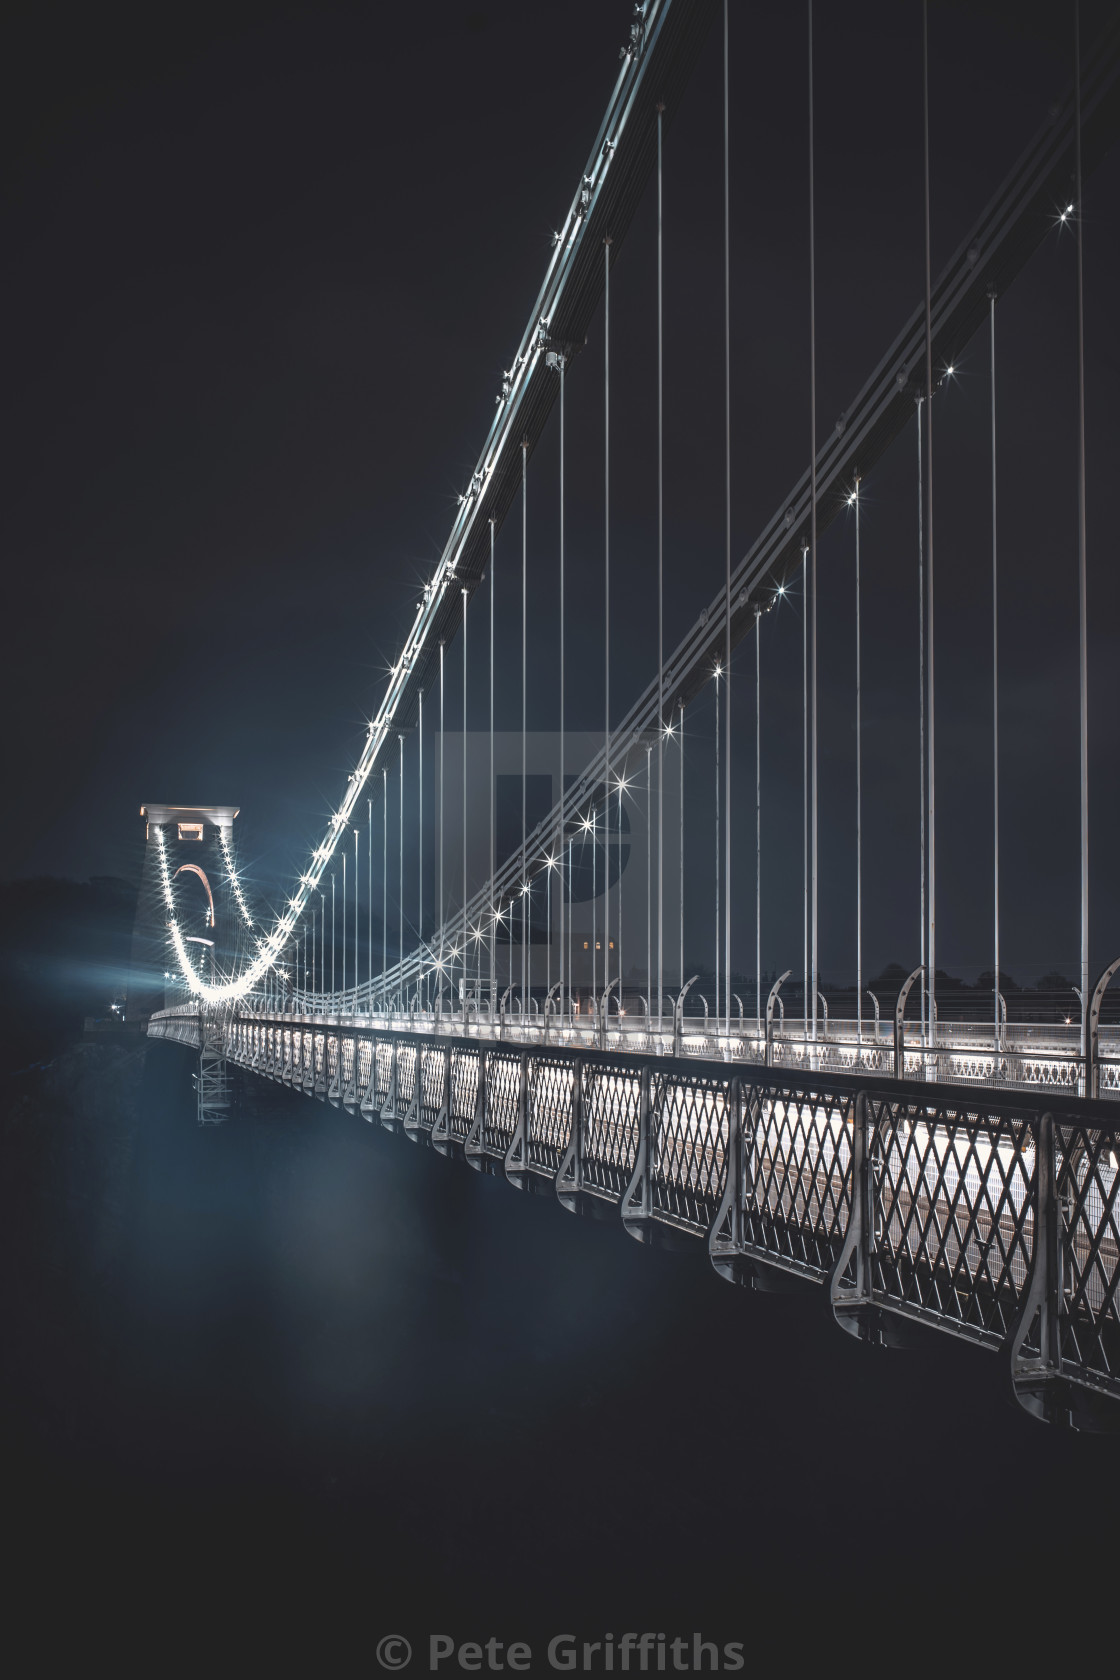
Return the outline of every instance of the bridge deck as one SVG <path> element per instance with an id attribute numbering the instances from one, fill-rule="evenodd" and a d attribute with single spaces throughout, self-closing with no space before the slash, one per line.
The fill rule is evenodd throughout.
<path id="1" fill-rule="evenodd" d="M 1037 1414 L 1095 1428 L 1120 1414 L 1120 1110 L 1061 1090 L 1010 1090 L 886 1078 L 874 1073 L 650 1055 L 630 1047 L 523 1043 L 404 1031 L 358 1020 L 332 1022 L 244 1013 L 226 1023 L 226 1053 L 235 1064 L 367 1115 L 527 1188 L 552 1189 L 573 1212 L 618 1211 L 630 1234 L 647 1243 L 705 1241 L 716 1270 L 733 1281 L 767 1288 L 781 1275 L 827 1286 L 837 1322 L 864 1339 L 889 1342 L 923 1324 L 1006 1354 L 1020 1400 Z M 198 1014 L 169 1011 L 149 1023 L 150 1035 L 187 1041 Z"/>

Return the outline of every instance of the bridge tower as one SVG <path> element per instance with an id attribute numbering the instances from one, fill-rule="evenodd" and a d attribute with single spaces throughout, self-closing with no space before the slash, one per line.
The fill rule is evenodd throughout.
<path id="1" fill-rule="evenodd" d="M 176 880 L 176 914 L 196 972 L 211 982 L 235 962 L 249 917 L 232 873 L 232 826 L 240 808 L 222 805 L 183 806 L 151 803 L 139 807 L 146 825 L 145 852 L 134 927 L 126 1014 L 129 1020 L 145 1021 L 154 1010 L 192 1000 L 169 946 L 169 925 L 160 854 L 160 839 L 169 875 Z M 196 1077 L 199 1124 L 222 1124 L 229 1112 L 229 1094 L 225 1052 L 225 1027 L 220 1013 L 199 1003 L 197 1022 L 199 1068 Z"/>

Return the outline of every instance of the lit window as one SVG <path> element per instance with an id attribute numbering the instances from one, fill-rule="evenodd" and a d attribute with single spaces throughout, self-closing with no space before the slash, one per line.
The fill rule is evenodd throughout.
<path id="1" fill-rule="evenodd" d="M 589 946 L 587 941 L 583 941 L 583 949 L 588 950 Z"/>
<path id="2" fill-rule="evenodd" d="M 614 950 L 614 941 L 610 939 L 609 944 L 609 949 Z"/>
<path id="3" fill-rule="evenodd" d="M 596 941 L 595 946 L 596 950 L 601 950 L 601 941 Z"/>
<path id="4" fill-rule="evenodd" d="M 203 841 L 203 823 L 181 822 L 178 826 L 178 839 L 185 841 Z"/>

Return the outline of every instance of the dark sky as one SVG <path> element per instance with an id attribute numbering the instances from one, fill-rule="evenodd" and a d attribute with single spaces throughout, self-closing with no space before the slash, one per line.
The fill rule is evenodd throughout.
<path id="1" fill-rule="evenodd" d="M 91 1169 L 118 1134 L 79 1115 L 64 1177 L 55 1145 L 37 1200 L 16 1169 L 2 1174 L 5 1344 L 20 1406 L 4 1424 L 21 1472 L 13 1520 L 21 1560 L 52 1592 L 32 1634 L 90 1637 L 99 1611 L 112 1652 L 158 1608 L 146 1673 L 200 1630 L 231 1653 L 219 1616 L 241 1612 L 251 1665 L 306 1617 L 315 1672 L 348 1672 L 399 1607 L 402 1631 L 430 1630 L 439 1614 L 467 1637 L 650 1626 L 749 1637 L 751 1665 L 797 1673 L 812 1652 L 975 1660 L 977 1626 L 1016 1656 L 1052 1637 L 1090 1657 L 1115 1589 L 1115 1453 L 1011 1409 L 999 1360 L 953 1342 L 881 1359 L 826 1325 L 819 1298 L 752 1295 L 714 1280 L 702 1255 L 665 1256 L 255 1080 L 247 1113 L 215 1136 L 194 1127 L 184 1059 L 156 1047 L 128 1142 L 121 1267 L 103 1271 L 91 1235 L 109 1198 Z M 350 770 L 423 579 L 434 567 L 617 70 L 631 0 L 412 5 L 51 6 L 9 7 L 4 31 L 4 657 L 7 818 L 0 875 L 133 873 L 142 799 L 236 801 L 251 871 L 266 889 L 306 855 Z M 1006 962 L 1024 975 L 1076 963 L 1077 644 L 1073 240 L 1054 231 L 999 308 Z M 733 1 L 733 527 L 740 555 L 803 468 L 809 444 L 804 9 L 784 0 Z M 828 430 L 917 302 L 921 288 L 920 5 L 818 0 L 820 425 Z M 979 335 L 938 405 L 938 700 L 943 963 L 962 973 L 988 966 L 990 840 L 987 341 Z M 682 632 L 722 577 L 720 57 L 712 36 L 666 144 L 666 500 L 670 626 Z M 864 487 L 868 966 L 917 959 L 916 454 L 908 434 Z M 1069 74 L 1069 4 L 931 4 L 934 264 L 940 266 L 1041 122 Z M 1120 950 L 1115 874 L 1118 590 L 1109 499 L 1117 455 L 1118 156 L 1090 182 L 1085 200 L 1095 966 Z M 653 672 L 653 222 L 647 194 L 612 282 L 617 686 L 620 708 Z M 822 966 L 846 974 L 852 950 L 852 531 L 837 526 L 821 545 Z M 768 619 L 764 644 L 765 965 L 800 957 L 800 622 L 797 605 Z M 602 339 L 597 323 L 570 379 L 571 726 L 595 728 L 601 703 Z M 531 723 L 555 727 L 555 426 L 533 460 Z M 711 706 L 698 702 L 687 739 L 694 820 L 710 818 Z M 750 831 L 750 665 L 737 664 L 737 835 Z M 752 953 L 748 883 L 735 899 L 738 960 Z M 498 674 L 508 728 L 520 674 L 509 659 Z M 502 642 L 515 635 L 520 603 L 498 597 Z M 700 846 L 691 916 L 709 925 Z M 513 573 L 518 532 L 506 530 L 498 564 Z M 1087 42 L 1108 9 L 1085 0 Z"/>
<path id="2" fill-rule="evenodd" d="M 133 872 L 142 799 L 237 801 L 252 867 L 269 884 L 301 860 L 338 795 L 479 450 L 507 366 L 612 85 L 631 10 L 627 0 L 569 0 L 563 9 L 496 3 L 395 8 L 318 4 L 16 9 L 6 27 L 5 496 L 6 874 Z M 1076 964 L 1077 755 L 1074 242 L 1053 232 L 999 308 L 1005 961 L 1027 973 Z M 787 493 L 809 453 L 804 12 L 799 6 L 733 5 L 733 526 L 736 557 Z M 819 425 L 826 432 L 918 300 L 921 286 L 920 6 L 817 6 Z M 979 335 L 937 414 L 940 959 L 961 973 L 990 966 L 990 618 L 987 340 Z M 682 631 L 722 576 L 720 56 L 713 33 L 666 144 L 666 509 L 669 627 Z M 867 963 L 917 960 L 916 553 L 915 448 L 908 434 L 864 487 Z M 930 6 L 934 268 L 946 260 L 1069 78 L 1071 7 L 1057 3 Z M 1115 412 L 1118 159 L 1113 155 L 1089 184 L 1085 201 L 1095 967 L 1120 943 L 1120 900 L 1105 861 L 1116 819 L 1117 585 L 1106 499 L 1120 438 Z M 617 259 L 613 343 L 615 678 L 621 706 L 654 672 L 653 219 L 649 194 Z M 822 544 L 822 966 L 839 974 L 852 965 L 852 533 L 836 528 Z M 764 637 L 764 965 L 787 966 L 800 949 L 800 622 L 793 608 Z M 569 560 L 574 610 L 570 723 L 594 728 L 601 696 L 602 348 L 598 322 L 570 377 Z M 531 722 L 555 726 L 555 424 L 533 461 Z M 738 660 L 736 833 L 747 834 L 752 800 L 750 657 Z M 688 741 L 698 811 L 710 794 L 711 706 L 698 702 Z M 754 948 L 749 885 L 737 896 L 736 939 L 746 965 Z M 498 599 L 499 635 L 513 635 L 520 603 Z M 1085 4 L 1084 41 L 1092 42 L 1109 8 Z M 511 722 L 518 669 L 501 670 Z M 511 527 L 498 559 L 518 557 Z"/>

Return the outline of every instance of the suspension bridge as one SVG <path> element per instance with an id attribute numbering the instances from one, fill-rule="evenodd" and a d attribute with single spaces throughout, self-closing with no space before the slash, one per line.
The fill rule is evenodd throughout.
<path id="1" fill-rule="evenodd" d="M 1120 128 L 1120 19 L 1084 45 L 1073 9 L 1067 81 L 1046 119 L 939 272 L 931 259 L 928 18 L 921 7 L 925 292 L 826 437 L 817 424 L 814 11 L 807 12 L 809 296 L 808 463 L 738 560 L 732 547 L 731 355 L 717 376 L 724 413 L 725 536 L 721 585 L 680 638 L 667 636 L 664 506 L 664 159 L 672 119 L 710 32 L 722 30 L 723 328 L 731 335 L 731 20 L 724 0 L 647 0 L 636 8 L 613 90 L 513 359 L 501 382 L 489 431 L 337 808 L 278 912 L 260 912 L 237 859 L 234 807 L 149 805 L 136 967 L 154 977 L 129 1000 L 151 1035 L 198 1050 L 199 1122 L 216 1125 L 231 1112 L 231 1065 L 333 1103 L 590 1217 L 617 1217 L 637 1240 L 674 1247 L 704 1244 L 720 1276 L 755 1289 L 822 1286 L 839 1327 L 877 1346 L 947 1332 L 1002 1355 L 1016 1399 L 1039 1418 L 1097 1430 L 1120 1425 L 1120 1023 L 1109 988 L 1120 961 L 1090 965 L 1088 612 L 1082 190 Z M 1001 969 L 997 312 L 1012 282 L 1055 236 L 1072 236 L 1079 469 L 1071 498 L 1079 611 L 1079 979 L 1021 994 Z M 967 995 L 939 970 L 934 425 L 955 365 L 979 344 L 990 385 L 992 851 L 991 970 Z M 865 806 L 861 682 L 860 503 L 880 461 L 917 439 L 919 772 L 899 771 L 899 790 L 920 782 L 916 951 L 894 977 L 864 973 L 864 838 L 878 814 Z M 656 657 L 641 693 L 612 689 L 612 566 L 611 271 L 646 194 L 656 199 L 657 539 L 645 586 L 657 588 Z M 821 713 L 818 557 L 824 532 L 843 517 L 854 536 L 855 926 L 852 974 L 830 985 L 821 967 Z M 763 969 L 762 660 L 773 612 L 800 611 L 801 942 L 781 971 Z M 574 728 L 564 645 L 589 608 L 565 603 L 567 383 L 602 377 L 604 452 L 602 729 Z M 548 427 L 558 434 L 558 482 L 549 491 L 560 557 L 555 732 L 529 731 L 528 582 L 533 566 L 529 464 Z M 496 716 L 495 597 L 515 590 L 521 615 L 520 720 Z M 685 782 L 686 732 L 705 698 L 714 709 L 709 813 L 700 824 Z M 685 960 L 697 942 L 685 889 L 699 875 L 712 887 L 703 967 Z M 496 538 L 506 524 L 520 532 L 520 580 L 497 574 Z M 488 680 L 488 729 L 468 730 L 468 669 Z M 743 789 L 742 694 L 753 700 L 751 785 Z M 447 729 L 452 649 L 461 663 L 460 730 Z M 578 358 L 594 324 L 603 341 L 601 370 Z M 748 900 L 755 938 L 741 934 Z"/>

